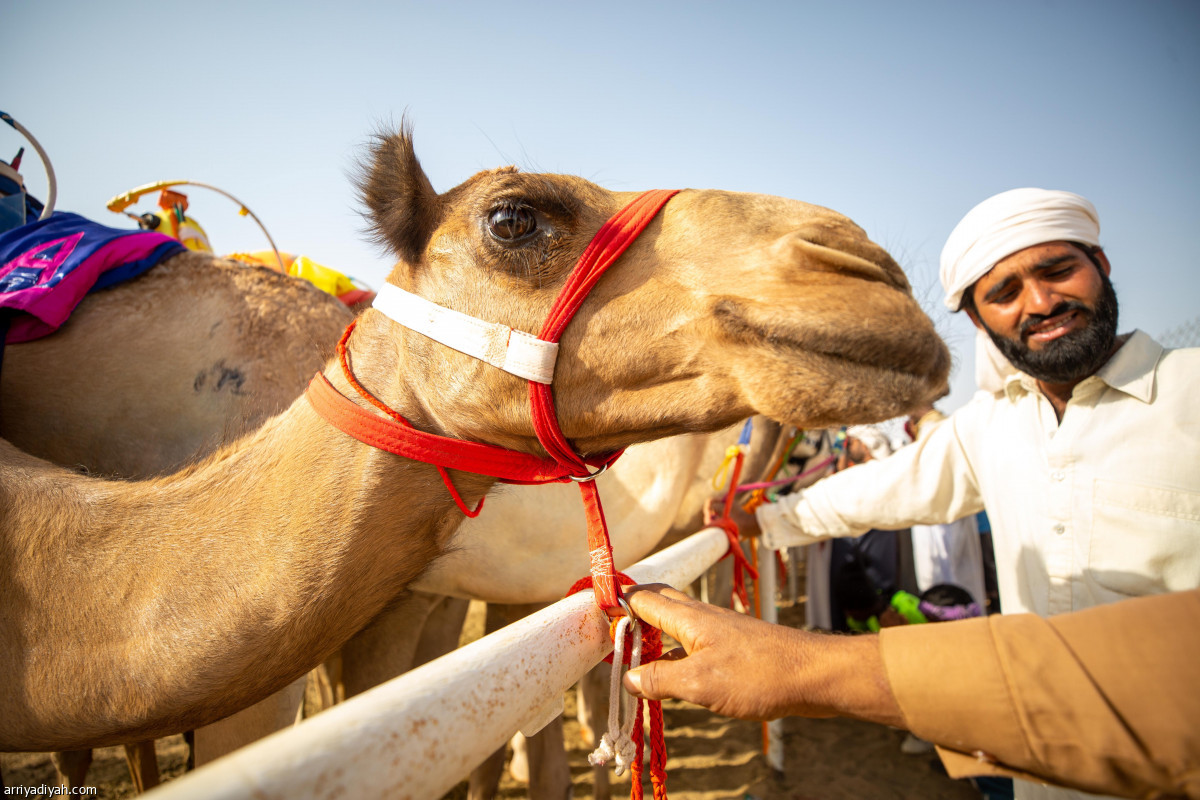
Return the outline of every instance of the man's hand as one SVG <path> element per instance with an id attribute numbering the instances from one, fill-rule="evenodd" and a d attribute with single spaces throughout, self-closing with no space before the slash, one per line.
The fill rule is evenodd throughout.
<path id="1" fill-rule="evenodd" d="M 730 514 L 730 519 L 738 526 L 739 534 L 744 538 L 751 538 L 758 537 L 761 533 L 756 517 L 752 512 L 747 512 L 736 502 Z M 724 498 L 708 498 L 704 505 L 704 525 L 710 525 L 724 514 Z"/>
<path id="2" fill-rule="evenodd" d="M 845 715 L 903 726 L 903 721 L 884 674 L 875 636 L 845 637 L 813 634 L 763 622 L 745 615 L 700 603 L 665 585 L 651 585 L 633 588 L 627 596 L 636 615 L 679 641 L 683 646 L 624 676 L 626 689 L 647 699 L 677 698 L 703 706 L 722 715 L 744 719 L 765 720 L 791 715 L 813 717 Z"/>

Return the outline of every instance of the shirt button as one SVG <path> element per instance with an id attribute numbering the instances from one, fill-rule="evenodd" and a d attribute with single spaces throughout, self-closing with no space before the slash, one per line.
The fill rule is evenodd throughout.
<path id="1" fill-rule="evenodd" d="M 1065 531 L 1065 526 L 1060 523 L 1053 525 L 1053 532 L 1058 535 L 1062 535 Z"/>
<path id="2" fill-rule="evenodd" d="M 1061 471 L 1056 471 L 1052 473 L 1052 479 L 1057 482 L 1060 482 L 1065 479 L 1065 473 Z"/>

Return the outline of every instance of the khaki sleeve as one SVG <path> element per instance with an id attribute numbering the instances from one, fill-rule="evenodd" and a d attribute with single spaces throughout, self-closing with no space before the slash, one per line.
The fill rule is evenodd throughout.
<path id="1" fill-rule="evenodd" d="M 1200 798 L 1200 590 L 1130 600 L 1047 619 L 1026 614 L 884 629 L 879 640 L 887 677 L 909 727 L 916 735 L 938 744 L 951 776 L 1008 774 L 1099 793 L 1127 796 Z"/>

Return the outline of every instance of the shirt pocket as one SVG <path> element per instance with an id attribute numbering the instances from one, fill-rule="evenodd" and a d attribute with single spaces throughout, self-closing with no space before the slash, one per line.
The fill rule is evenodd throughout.
<path id="1" fill-rule="evenodd" d="M 1200 493 L 1167 487 L 1096 479 L 1093 486 L 1093 520 L 1089 548 L 1089 571 L 1092 579 L 1102 587 L 1125 596 L 1136 596 L 1197 588 L 1200 584 Z"/>

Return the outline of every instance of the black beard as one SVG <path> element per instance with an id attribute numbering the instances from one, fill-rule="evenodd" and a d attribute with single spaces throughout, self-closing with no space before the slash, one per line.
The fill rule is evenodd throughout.
<path id="1" fill-rule="evenodd" d="M 1101 272 L 1102 292 L 1093 309 L 1080 301 L 1066 301 L 1058 305 L 1048 315 L 1033 315 L 1023 323 L 1017 339 L 1010 339 L 996 333 L 980 320 L 984 329 L 1003 356 L 1019 370 L 1041 381 L 1052 384 L 1076 382 L 1093 374 L 1107 361 L 1115 344 L 1118 319 L 1118 305 L 1115 291 L 1109 278 Z M 1030 328 L 1050 318 L 1071 311 L 1080 312 L 1086 319 L 1087 325 L 1050 342 L 1041 351 L 1033 351 L 1025 344 L 1024 337 Z"/>

